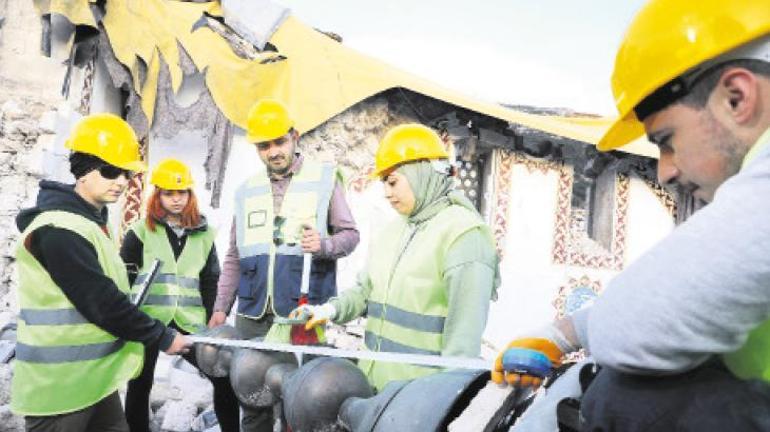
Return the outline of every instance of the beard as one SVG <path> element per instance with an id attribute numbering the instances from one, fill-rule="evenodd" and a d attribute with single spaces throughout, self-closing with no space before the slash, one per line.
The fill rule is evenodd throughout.
<path id="1" fill-rule="evenodd" d="M 721 123 L 713 114 L 710 110 L 705 110 L 704 122 L 711 133 L 710 147 L 724 157 L 723 179 L 726 180 L 739 172 L 742 166 L 744 159 L 750 148 L 743 142 L 730 130 Z"/>

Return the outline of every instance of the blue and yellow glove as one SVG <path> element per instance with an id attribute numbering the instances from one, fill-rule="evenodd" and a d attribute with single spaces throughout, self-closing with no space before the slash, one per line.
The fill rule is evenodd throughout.
<path id="1" fill-rule="evenodd" d="M 545 338 L 522 338 L 513 340 L 497 357 L 491 375 L 493 381 L 500 384 L 504 381 L 511 385 L 519 387 L 536 387 L 540 385 L 545 377 L 555 368 L 561 365 L 561 359 L 564 353 L 554 342 Z"/>

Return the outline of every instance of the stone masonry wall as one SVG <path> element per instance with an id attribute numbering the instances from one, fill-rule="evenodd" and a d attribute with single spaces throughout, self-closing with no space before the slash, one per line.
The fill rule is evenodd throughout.
<path id="1" fill-rule="evenodd" d="M 28 206 L 34 201 L 38 182 L 42 175 L 42 157 L 44 149 L 53 138 L 53 108 L 61 101 L 60 90 L 65 68 L 57 61 L 43 57 L 40 52 L 40 40 L 41 24 L 31 1 L 0 0 L 0 339 L 10 332 L 2 330 L 16 317 L 17 302 L 12 289 L 17 283 L 13 255 L 18 236 L 14 218 L 21 208 Z M 11 365 L 0 363 L 0 432 L 24 431 L 22 419 L 12 415 L 9 409 Z"/>

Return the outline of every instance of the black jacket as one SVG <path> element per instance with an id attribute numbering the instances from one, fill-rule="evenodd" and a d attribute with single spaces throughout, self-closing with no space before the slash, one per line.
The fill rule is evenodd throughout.
<path id="1" fill-rule="evenodd" d="M 42 226 L 34 231 L 23 241 L 27 249 L 40 263 L 74 306 L 87 320 L 118 338 L 142 343 L 148 346 L 156 345 L 163 351 L 171 345 L 176 332 L 144 313 L 134 306 L 126 295 L 119 290 L 113 280 L 105 275 L 98 261 L 97 252 L 89 241 L 72 231 L 51 226 Z M 106 233 L 107 209 L 103 208 L 100 212 L 77 194 L 72 185 L 43 180 L 40 185 L 36 206 L 21 211 L 16 219 L 17 228 L 23 232 L 36 216 L 45 211 L 64 211 L 82 216 L 98 224 Z"/>
<path id="2" fill-rule="evenodd" d="M 210 319 L 217 293 L 217 285 L 220 273 L 220 267 L 215 247 L 213 245 L 206 262 L 199 274 L 200 288 L 202 302 L 206 312 L 206 320 Z M 132 284 L 137 275 L 137 271 L 143 267 L 143 243 L 136 235 L 132 229 L 125 236 L 119 253 L 129 269 L 129 278 Z M 201 217 L 201 222 L 197 227 L 186 229 L 182 236 L 178 237 L 165 221 L 156 221 L 156 229 L 165 228 L 167 238 L 169 239 L 172 250 L 176 259 L 180 256 L 184 248 L 189 234 L 198 231 L 206 231 L 208 227 L 205 217 Z"/>

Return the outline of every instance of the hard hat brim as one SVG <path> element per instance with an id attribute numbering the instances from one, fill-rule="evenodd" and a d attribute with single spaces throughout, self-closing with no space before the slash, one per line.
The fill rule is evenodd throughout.
<path id="1" fill-rule="evenodd" d="M 136 172 L 143 172 L 147 171 L 147 166 L 144 162 L 140 161 L 134 161 L 130 162 L 124 163 L 114 166 Z"/>
<path id="2" fill-rule="evenodd" d="M 164 190 L 175 191 L 179 191 L 190 190 L 194 189 L 194 184 L 192 183 L 186 183 L 188 184 L 177 185 L 173 185 L 171 186 L 167 185 L 153 184 L 155 187 Z"/>
<path id="3" fill-rule="evenodd" d="M 638 120 L 633 112 L 622 117 L 618 118 L 605 133 L 597 144 L 597 149 L 604 152 L 617 149 L 626 145 L 645 134 L 644 125 Z"/>
<path id="4" fill-rule="evenodd" d="M 294 125 L 292 121 L 288 126 L 283 132 L 271 135 L 257 134 L 252 134 L 247 132 L 246 138 L 250 143 L 255 144 L 272 141 L 282 137 L 291 131 Z"/>

